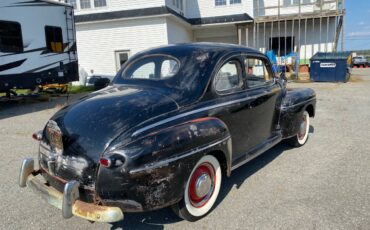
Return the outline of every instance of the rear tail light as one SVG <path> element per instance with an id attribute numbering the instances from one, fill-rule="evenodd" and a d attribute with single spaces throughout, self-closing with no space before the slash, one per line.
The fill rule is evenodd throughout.
<path id="1" fill-rule="evenodd" d="M 105 157 L 101 157 L 103 158 L 100 158 L 99 162 L 101 166 L 106 167 L 108 168 L 112 166 L 112 162 L 111 159 Z"/>
<path id="2" fill-rule="evenodd" d="M 32 138 L 35 140 L 40 141 L 42 140 L 42 131 L 37 131 L 39 132 L 36 132 L 32 134 Z"/>
<path id="3" fill-rule="evenodd" d="M 105 156 L 100 158 L 99 161 L 100 165 L 104 167 L 110 168 L 123 166 L 125 162 L 125 157 L 119 154 L 115 153 L 111 155 L 105 155 Z"/>

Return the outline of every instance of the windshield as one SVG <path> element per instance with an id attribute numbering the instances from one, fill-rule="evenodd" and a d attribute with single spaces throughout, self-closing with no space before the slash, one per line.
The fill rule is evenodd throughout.
<path id="1" fill-rule="evenodd" d="M 157 80 L 161 80 L 170 78 L 177 74 L 179 70 L 180 66 L 180 62 L 176 59 L 170 56 L 164 55 L 154 55 L 152 56 L 148 56 L 138 60 L 127 67 L 121 76 L 125 79 L 138 79 Z"/>

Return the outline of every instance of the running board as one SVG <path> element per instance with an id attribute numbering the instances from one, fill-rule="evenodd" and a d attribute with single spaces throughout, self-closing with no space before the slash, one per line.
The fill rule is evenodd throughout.
<path id="1" fill-rule="evenodd" d="M 257 157 L 268 150 L 273 147 L 277 144 L 282 140 L 282 136 L 281 134 L 277 134 L 272 137 L 268 139 L 267 140 L 251 149 L 251 150 L 233 161 L 233 165 L 231 169 L 232 170 L 234 170 L 241 166 Z"/>

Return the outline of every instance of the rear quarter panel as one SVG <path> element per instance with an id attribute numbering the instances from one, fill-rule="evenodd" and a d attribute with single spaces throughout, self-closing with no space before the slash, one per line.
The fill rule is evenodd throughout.
<path id="1" fill-rule="evenodd" d="M 228 129 L 222 121 L 213 117 L 207 117 L 205 118 L 200 118 L 161 128 L 140 137 L 128 144 L 120 150 L 125 157 L 125 162 L 122 166 L 111 168 L 100 167 L 96 186 L 97 192 L 103 204 L 118 206 L 127 212 L 133 212 L 153 210 L 171 205 L 179 201 L 183 196 L 184 188 L 192 170 L 201 157 L 207 154 L 215 152 L 221 152 L 225 154 L 225 170 L 230 169 L 231 157 L 231 153 L 229 149 L 231 142 Z"/>

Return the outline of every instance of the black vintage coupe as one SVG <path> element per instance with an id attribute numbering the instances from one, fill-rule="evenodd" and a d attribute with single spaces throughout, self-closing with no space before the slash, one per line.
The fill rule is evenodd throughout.
<path id="1" fill-rule="evenodd" d="M 92 221 L 109 222 L 121 221 L 124 212 L 142 212 L 170 206 L 181 217 L 190 221 L 195 221 L 207 215 L 214 205 L 219 193 L 223 176 L 229 177 L 232 171 L 285 139 L 295 146 L 301 146 L 306 143 L 309 132 L 309 119 L 315 115 L 316 93 L 310 89 L 287 89 L 283 79 L 275 77 L 266 56 L 257 51 L 242 46 L 205 43 L 166 46 L 152 49 L 136 54 L 125 64 L 109 86 L 97 92 L 92 93 L 76 102 L 63 108 L 53 116 L 42 131 L 36 133 L 32 136 L 40 142 L 38 158 L 39 167 L 35 169 L 33 158 L 25 159 L 22 164 L 19 180 L 20 187 L 29 186 L 44 196 L 49 203 L 61 209 L 65 219 L 75 215 Z"/>

